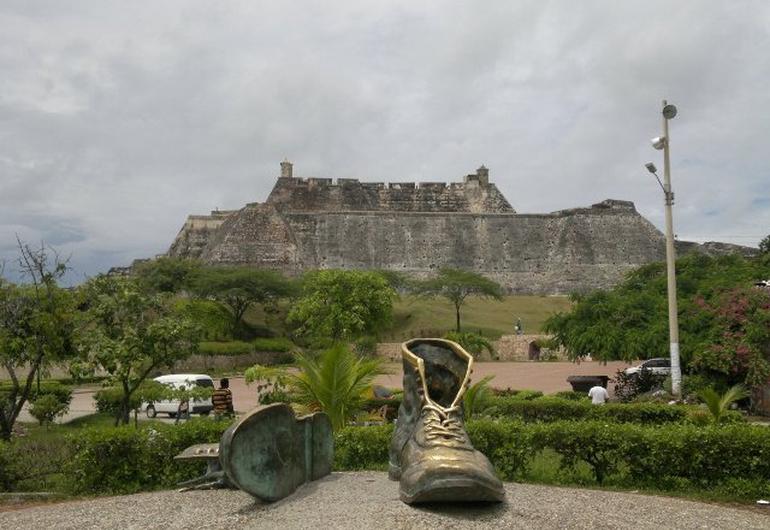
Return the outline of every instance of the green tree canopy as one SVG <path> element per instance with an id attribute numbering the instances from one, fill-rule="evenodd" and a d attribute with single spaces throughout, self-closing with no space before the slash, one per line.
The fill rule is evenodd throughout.
<path id="1" fill-rule="evenodd" d="M 110 383 L 118 387 L 121 393 L 119 418 L 124 423 L 128 423 L 131 410 L 132 398 L 150 373 L 162 367 L 171 367 L 174 362 L 188 357 L 197 351 L 200 335 L 198 327 L 188 318 L 178 316 L 170 310 L 167 300 L 157 295 L 146 295 L 133 279 L 99 276 L 89 281 L 84 287 L 86 314 L 86 324 L 80 332 L 78 340 L 81 357 L 79 364 L 73 367 L 82 372 L 90 370 L 102 370 L 109 375 Z"/>
<path id="2" fill-rule="evenodd" d="M 328 338 L 334 341 L 351 340 L 366 334 L 374 334 L 391 322 L 393 303 L 397 294 L 384 277 L 376 272 L 365 271 L 321 270 L 307 273 L 303 278 L 301 298 L 296 302 L 289 313 L 288 320 L 297 326 L 297 334 L 318 338 Z"/>
<path id="3" fill-rule="evenodd" d="M 723 355 L 735 360 L 740 355 L 741 347 L 749 342 L 759 345 L 763 339 L 759 330 L 767 326 L 760 299 L 768 294 L 750 286 L 758 279 L 770 276 L 770 260 L 762 258 L 745 258 L 735 255 L 712 257 L 699 254 L 689 254 L 677 260 L 677 292 L 679 312 L 681 358 L 683 367 L 732 374 L 733 382 L 744 382 L 749 373 L 748 365 L 717 360 Z M 574 307 L 568 312 L 555 314 L 546 321 L 544 330 L 554 336 L 557 343 L 567 348 L 570 358 L 575 359 L 589 355 L 601 361 L 643 359 L 667 355 L 669 346 L 666 272 L 664 263 L 651 263 L 630 273 L 622 284 L 609 291 L 597 291 L 583 295 L 573 295 Z M 723 343 L 725 348 L 717 356 L 715 348 Z M 737 342 L 730 342 L 727 337 L 737 337 Z M 743 313 L 731 310 L 743 307 Z M 759 369 L 764 363 L 755 363 Z M 739 364 L 744 368 L 735 370 Z"/>
<path id="4" fill-rule="evenodd" d="M 448 268 L 442 268 L 436 277 L 421 282 L 417 288 L 419 293 L 426 296 L 442 296 L 451 302 L 455 308 L 456 318 L 456 331 L 461 332 L 461 308 L 468 296 L 475 296 L 497 300 L 502 300 L 503 292 L 499 284 L 479 274 L 470 271 Z"/>
<path id="5" fill-rule="evenodd" d="M 35 249 L 19 241 L 20 257 L 19 261 L 20 269 L 27 283 L 18 286 L 6 281 L 0 281 L 0 365 L 7 371 L 12 383 L 0 392 L 0 437 L 6 439 L 10 438 L 13 426 L 24 405 L 30 397 L 36 377 L 46 365 L 65 361 L 75 354 L 72 339 L 76 324 L 75 300 L 72 292 L 59 287 L 58 282 L 66 271 L 66 264 L 58 259 L 54 251 L 52 257 L 49 249 L 43 245 Z"/>
<path id="6" fill-rule="evenodd" d="M 237 330 L 242 324 L 243 316 L 252 305 L 257 304 L 268 306 L 276 303 L 279 299 L 293 296 L 296 290 L 294 283 L 289 280 L 279 273 L 274 271 L 242 267 L 208 267 L 200 270 L 195 283 L 195 290 L 201 296 L 213 299 L 227 307 L 231 311 L 233 322 L 233 332 Z"/>
<path id="7" fill-rule="evenodd" d="M 767 235 L 760 241 L 759 246 L 760 252 L 764 254 L 770 254 L 770 235 Z"/>
<path id="8" fill-rule="evenodd" d="M 198 260 L 169 257 L 164 257 L 138 263 L 134 268 L 134 272 L 142 288 L 154 293 L 174 293 L 184 290 L 191 290 L 197 276 L 201 269 L 201 264 Z"/>

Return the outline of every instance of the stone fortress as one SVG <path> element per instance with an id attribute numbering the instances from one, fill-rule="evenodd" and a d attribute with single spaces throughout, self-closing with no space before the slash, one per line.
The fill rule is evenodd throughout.
<path id="1" fill-rule="evenodd" d="M 489 178 L 489 170 L 483 166 L 457 183 L 432 182 L 370 183 L 355 179 L 295 178 L 291 162 L 283 161 L 277 182 L 265 203 L 250 203 L 239 210 L 214 211 L 209 215 L 190 215 L 168 251 L 168 256 L 196 258 L 213 265 L 243 265 L 279 270 L 293 277 L 311 269 L 385 269 L 425 278 L 444 266 L 472 270 L 494 279 L 512 293 L 562 294 L 577 290 L 606 288 L 618 283 L 626 272 L 638 266 L 665 258 L 665 236 L 635 210 L 633 202 L 608 199 L 591 206 L 540 214 L 518 214 Z M 749 252 L 753 249 L 726 244 L 677 242 L 678 253 L 693 250 L 708 253 Z"/>

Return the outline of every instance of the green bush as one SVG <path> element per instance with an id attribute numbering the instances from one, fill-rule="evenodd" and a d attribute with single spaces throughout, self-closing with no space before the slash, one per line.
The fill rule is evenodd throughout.
<path id="1" fill-rule="evenodd" d="M 362 337 L 356 341 L 353 349 L 356 354 L 363 357 L 371 357 L 375 355 L 377 350 L 378 341 L 376 337 L 370 336 Z"/>
<path id="2" fill-rule="evenodd" d="M 684 491 L 695 489 L 717 493 L 729 498 L 750 499 L 770 493 L 770 429 L 744 424 L 702 427 L 688 424 L 668 424 L 655 426 L 599 421 L 564 421 L 536 424 L 513 421 L 478 420 L 467 423 L 468 433 L 474 446 L 488 457 L 504 480 L 527 480 L 533 457 L 543 452 L 554 455 L 566 478 L 580 466 L 588 466 L 595 482 L 601 484 L 612 480 L 613 484 L 629 488 L 645 487 L 657 490 Z M 387 467 L 389 442 L 393 426 L 353 427 L 343 429 L 335 435 L 335 470 L 383 469 Z"/>
<path id="3" fill-rule="evenodd" d="M 69 437 L 68 442 L 73 456 L 67 466 L 71 491 L 76 494 L 129 493 L 163 487 L 173 487 L 179 482 L 202 474 L 204 465 L 195 466 L 189 463 L 174 461 L 173 457 L 189 446 L 198 443 L 212 443 L 218 441 L 229 423 L 212 421 L 208 419 L 194 419 L 179 425 L 156 425 L 139 429 L 129 426 L 103 428 L 89 428 Z"/>
<path id="4" fill-rule="evenodd" d="M 587 393 L 582 392 L 570 391 L 560 391 L 550 396 L 552 397 L 574 401 L 582 401 L 590 399 Z"/>
<path id="5" fill-rule="evenodd" d="M 273 338 L 257 338 L 252 341 L 252 344 L 255 351 L 274 352 L 278 352 L 285 353 L 293 351 L 297 348 L 292 341 L 283 337 L 277 337 Z"/>
<path id="6" fill-rule="evenodd" d="M 283 337 L 267 338 L 255 338 L 252 342 L 239 341 L 217 342 L 201 342 L 199 346 L 199 353 L 206 355 L 238 355 L 247 354 L 259 351 L 262 352 L 274 352 L 287 353 L 296 349 L 295 345 L 288 339 Z"/>
<path id="7" fill-rule="evenodd" d="M 114 386 L 110 387 L 105 387 L 97 391 L 93 397 L 95 401 L 97 411 L 103 413 L 107 413 L 116 417 L 120 415 L 121 411 L 121 399 L 124 391 L 119 387 Z M 138 394 L 134 393 L 129 402 L 131 410 L 138 409 L 141 405 L 141 400 Z"/>
<path id="8" fill-rule="evenodd" d="M 36 383 L 32 384 L 28 398 L 28 402 L 33 402 L 41 396 L 46 395 L 54 395 L 59 402 L 69 404 L 72 397 L 72 387 L 54 380 L 41 381 L 39 391 Z M 2 381 L 0 384 L 0 400 L 12 390 L 12 383 L 9 381 Z"/>
<path id="9" fill-rule="evenodd" d="M 23 437 L 14 438 L 10 443 L 5 443 L 6 455 L 9 459 L 7 467 L 3 470 L 0 461 L 0 477 L 8 477 L 0 479 L 0 486 L 13 491 L 63 491 L 67 489 L 67 477 L 64 471 L 66 463 L 71 459 L 70 448 L 62 441 L 61 437 L 47 435 L 43 436 L 31 435 Z"/>
<path id="10" fill-rule="evenodd" d="M 486 420 L 468 422 L 467 431 L 474 447 L 486 455 L 493 464 L 502 478 L 507 481 L 520 480 L 526 472 L 533 453 L 532 446 L 532 431 L 531 427 L 521 422 L 498 422 Z"/>
<path id="11" fill-rule="evenodd" d="M 228 342 L 201 342 L 199 345 L 199 353 L 205 355 L 235 355 L 248 354 L 253 352 L 254 348 L 251 343 L 243 341 L 230 341 Z"/>
<path id="12" fill-rule="evenodd" d="M 0 491 L 13 491 L 15 488 L 19 478 L 15 464 L 15 458 L 12 449 L 12 445 L 11 443 L 0 440 Z"/>
<path id="13" fill-rule="evenodd" d="M 52 423 L 56 417 L 63 415 L 68 411 L 69 407 L 68 403 L 60 401 L 56 395 L 52 394 L 44 394 L 37 398 L 29 407 L 29 413 L 42 425 Z"/>
<path id="14" fill-rule="evenodd" d="M 388 465 L 388 454 L 390 439 L 393 432 L 393 424 L 379 426 L 365 427 L 345 427 L 335 432 L 334 469 L 339 470 L 356 470 L 367 469 L 386 470 Z"/>
<path id="15" fill-rule="evenodd" d="M 635 403 L 631 404 L 611 403 L 601 406 L 593 405 L 587 400 L 575 400 L 548 396 L 529 400 L 520 398 L 517 394 L 513 396 L 498 396 L 490 399 L 490 407 L 487 411 L 487 415 L 508 419 L 518 419 L 529 422 L 552 422 L 562 420 L 597 419 L 623 423 L 658 424 L 685 421 L 694 407 L 652 403 Z"/>

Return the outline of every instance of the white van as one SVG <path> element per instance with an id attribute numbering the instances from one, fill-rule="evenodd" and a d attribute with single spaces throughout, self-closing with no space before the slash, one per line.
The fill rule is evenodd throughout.
<path id="1" fill-rule="evenodd" d="M 154 381 L 177 388 L 197 386 L 214 388 L 214 384 L 213 380 L 210 376 L 203 374 L 170 374 L 154 378 Z M 181 401 L 176 400 L 164 400 L 151 403 L 143 403 L 142 407 L 148 418 L 153 418 L 159 413 L 166 413 L 172 418 L 176 416 Z M 191 414 L 208 414 L 213 408 L 211 397 L 206 399 L 194 399 L 189 410 Z"/>

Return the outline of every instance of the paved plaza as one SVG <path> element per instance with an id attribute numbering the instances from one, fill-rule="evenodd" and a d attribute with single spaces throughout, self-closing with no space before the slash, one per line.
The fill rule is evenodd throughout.
<path id="1" fill-rule="evenodd" d="M 559 529 L 765 529 L 770 528 L 770 513 L 655 496 L 510 483 L 506 484 L 506 502 L 494 505 L 454 505 L 411 507 L 399 501 L 397 483 L 389 481 L 385 473 L 373 472 L 336 473 L 304 486 L 294 494 L 274 504 L 257 503 L 245 493 L 228 490 L 186 492 L 164 491 L 62 503 L 0 513 L 0 528 L 49 528 L 78 530 L 116 528 L 127 530 L 138 529 L 363 529 L 454 528 Z"/>
<path id="2" fill-rule="evenodd" d="M 476 362 L 472 381 L 477 381 L 487 375 L 495 375 L 490 385 L 501 390 L 506 388 L 540 390 L 547 394 L 572 389 L 566 380 L 569 375 L 607 375 L 614 378 L 617 371 L 628 367 L 628 363 L 615 361 L 604 364 L 593 361 L 579 363 L 561 362 Z M 95 412 L 95 403 L 92 395 L 100 388 L 97 384 L 77 389 L 73 396 L 69 411 L 60 421 L 69 421 Z M 258 405 L 256 389 L 256 385 L 247 385 L 242 377 L 230 377 L 235 409 L 242 413 L 247 412 Z M 402 388 L 402 367 L 400 363 L 388 363 L 386 367 L 387 373 L 377 377 L 374 383 L 391 388 Z M 35 421 L 26 411 L 26 406 L 19 420 L 23 421 Z"/>

